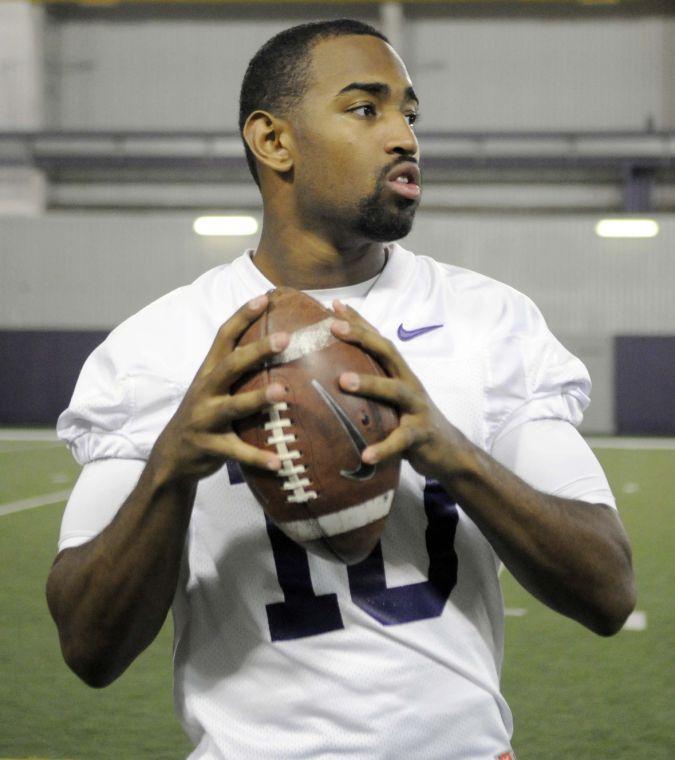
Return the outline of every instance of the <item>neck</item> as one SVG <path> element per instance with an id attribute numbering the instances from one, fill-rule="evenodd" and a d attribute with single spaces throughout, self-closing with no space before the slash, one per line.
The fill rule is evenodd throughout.
<path id="1" fill-rule="evenodd" d="M 385 243 L 365 241 L 337 245 L 313 232 L 271 224 L 267 219 L 263 225 L 261 240 L 254 255 L 254 265 L 276 286 L 287 286 L 302 290 L 341 287 L 365 281 L 377 275 L 386 263 L 387 252 Z"/>

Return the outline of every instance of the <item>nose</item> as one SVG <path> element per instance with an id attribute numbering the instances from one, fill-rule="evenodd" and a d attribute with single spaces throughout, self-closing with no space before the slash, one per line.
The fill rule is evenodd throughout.
<path id="1" fill-rule="evenodd" d="M 392 117 L 387 134 L 387 140 L 385 145 L 385 149 L 388 154 L 395 154 L 418 157 L 419 149 L 419 144 L 412 128 L 404 114 L 398 113 Z"/>

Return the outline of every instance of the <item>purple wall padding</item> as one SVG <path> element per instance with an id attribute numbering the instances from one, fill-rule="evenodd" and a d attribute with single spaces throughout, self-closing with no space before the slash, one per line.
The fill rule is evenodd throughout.
<path id="1" fill-rule="evenodd" d="M 15 330 L 0 330 L 0 424 L 17 425 L 40 425 L 53 426 L 59 414 L 68 404 L 81 368 L 88 355 L 106 337 L 107 332 Z"/>
<path id="2" fill-rule="evenodd" d="M 618 434 L 638 434 L 675 435 L 675 336 L 615 336 L 615 403 L 616 429 Z"/>

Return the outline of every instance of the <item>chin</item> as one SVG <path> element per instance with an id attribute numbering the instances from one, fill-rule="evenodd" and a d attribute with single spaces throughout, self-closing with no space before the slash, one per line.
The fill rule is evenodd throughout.
<path id="1" fill-rule="evenodd" d="M 360 219 L 357 228 L 359 232 L 372 241 L 381 242 L 391 242 L 406 237 L 410 232 L 413 226 L 414 216 L 414 210 L 410 210 L 393 214 L 389 213 L 378 216 L 371 216 L 366 219 Z"/>

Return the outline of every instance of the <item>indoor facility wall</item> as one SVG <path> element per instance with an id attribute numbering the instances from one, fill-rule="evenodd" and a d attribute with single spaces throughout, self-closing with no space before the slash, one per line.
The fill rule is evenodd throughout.
<path id="1" fill-rule="evenodd" d="M 594 232 L 596 216 L 464 215 L 419 211 L 411 234 L 402 243 L 405 247 L 445 262 L 473 269 L 505 282 L 529 295 L 541 308 L 554 331 L 567 334 L 634 334 L 675 332 L 675 313 L 672 307 L 672 284 L 675 279 L 675 215 L 659 216 L 660 234 L 652 239 L 599 239 Z M 0 328 L 109 328 L 164 292 L 188 282 L 210 267 L 230 261 L 245 249 L 256 245 L 256 237 L 230 238 L 198 237 L 192 230 L 193 215 L 181 213 L 54 213 L 38 218 L 0 216 Z"/>
<path id="2" fill-rule="evenodd" d="M 554 333 L 587 364 L 594 383 L 594 401 L 585 418 L 583 430 L 609 433 L 615 429 L 615 374 L 614 336 L 675 334 L 675 313 L 672 307 L 672 283 L 675 279 L 675 261 L 671 255 L 675 240 L 675 216 L 660 217 L 661 234 L 649 240 L 602 240 L 594 234 L 595 217 L 586 215 L 564 217 L 452 215 L 420 211 L 411 235 L 401 243 L 410 249 L 448 263 L 479 271 L 523 291 L 537 303 Z M 167 291 L 189 282 L 207 269 L 231 261 L 244 250 L 256 246 L 256 238 L 201 238 L 192 233 L 192 216 L 181 214 L 91 214 L 55 213 L 36 219 L 13 217 L 0 218 L 0 329 L 8 332 L 47 331 L 74 331 L 104 332 Z"/>
<path id="3" fill-rule="evenodd" d="M 400 49 L 421 100 L 424 130 L 540 130 L 671 129 L 675 127 L 675 101 L 672 88 L 675 42 L 675 21 L 668 17 L 548 18 L 517 17 L 488 19 L 454 18 L 450 13 L 426 18 L 422 9 L 404 18 Z M 114 15 L 52 18 L 47 27 L 47 126 L 56 129 L 139 129 L 236 130 L 239 87 L 249 58 L 268 37 L 294 23 L 340 15 L 340 6 L 324 9 L 323 13 L 290 18 L 238 15 L 236 3 L 214 18 L 160 17 L 147 22 L 115 20 Z M 359 6 L 354 15 L 377 25 L 379 21 L 375 7 Z"/>

